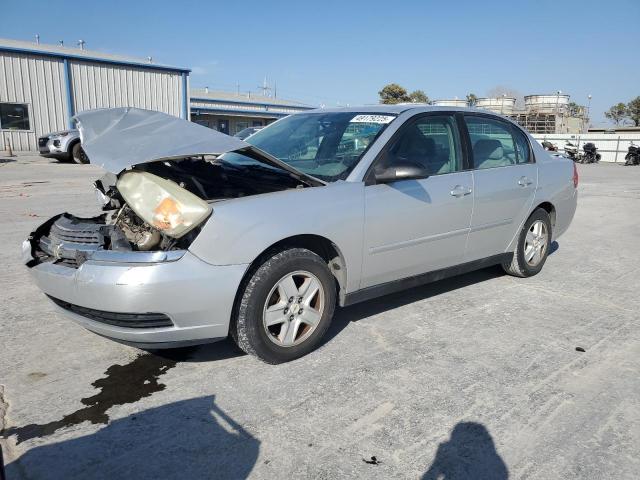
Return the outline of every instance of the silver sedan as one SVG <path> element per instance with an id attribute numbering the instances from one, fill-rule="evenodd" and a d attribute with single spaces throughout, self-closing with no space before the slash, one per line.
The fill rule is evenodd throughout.
<path id="1" fill-rule="evenodd" d="M 568 227 L 576 210 L 578 177 L 573 161 L 549 155 L 530 135 L 508 119 L 480 110 L 406 105 L 322 109 L 289 116 L 252 135 L 246 142 L 161 113 L 128 108 L 84 112 L 76 117 L 87 156 L 110 173 L 95 183 L 103 215 L 82 219 L 64 212 L 44 223 L 22 244 L 25 262 L 37 284 L 60 310 L 92 332 L 141 348 L 166 348 L 214 341 L 231 335 L 243 350 L 273 364 L 298 358 L 319 346 L 336 308 L 487 266 L 501 264 L 507 273 L 523 278 L 541 271 L 553 243 Z"/>

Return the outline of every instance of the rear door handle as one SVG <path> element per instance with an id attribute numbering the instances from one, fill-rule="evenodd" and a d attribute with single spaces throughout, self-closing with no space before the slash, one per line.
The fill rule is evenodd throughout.
<path id="1" fill-rule="evenodd" d="M 472 192 L 471 188 L 460 186 L 462 185 L 457 185 L 451 190 L 450 194 L 455 197 L 460 197 L 468 195 L 472 193 Z"/>
<path id="2" fill-rule="evenodd" d="M 525 176 L 522 176 L 518 181 L 518 185 L 523 186 L 521 187 L 526 187 L 532 184 L 534 182 Z"/>

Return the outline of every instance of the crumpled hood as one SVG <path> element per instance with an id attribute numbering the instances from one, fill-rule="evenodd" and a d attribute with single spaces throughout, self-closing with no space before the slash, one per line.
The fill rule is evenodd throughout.
<path id="1" fill-rule="evenodd" d="M 192 122 L 159 112 L 129 107 L 85 111 L 73 117 L 79 130 L 82 146 L 90 162 L 100 166 L 111 173 L 118 174 L 129 167 L 150 162 L 193 156 L 212 155 L 218 156 L 228 152 L 240 151 L 263 163 L 277 167 L 286 171 L 296 178 L 312 186 L 324 185 L 324 182 L 300 171 L 273 156 L 246 142 Z"/>
<path id="2" fill-rule="evenodd" d="M 123 170 L 135 165 L 166 159 L 202 155 L 216 155 L 251 147 L 246 142 L 192 122 L 155 111 L 126 107 L 85 111 L 75 116 L 83 148 L 92 164 L 98 165 L 110 172 L 117 174 Z"/>

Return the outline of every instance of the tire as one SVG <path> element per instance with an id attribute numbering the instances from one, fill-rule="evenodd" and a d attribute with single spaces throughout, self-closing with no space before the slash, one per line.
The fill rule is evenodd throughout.
<path id="1" fill-rule="evenodd" d="M 318 347 L 331 322 L 334 313 L 336 301 L 336 287 L 334 278 L 324 260 L 319 256 L 309 250 L 301 248 L 291 248 L 271 254 L 251 273 L 241 287 L 241 295 L 229 332 L 239 348 L 267 363 L 276 364 L 290 361 L 306 355 Z M 305 291 L 305 285 L 319 286 L 316 296 Z M 290 292 L 298 292 L 299 296 L 291 301 Z M 313 318 L 313 325 L 305 323 Z M 268 322 L 276 322 L 269 326 Z"/>
<path id="2" fill-rule="evenodd" d="M 76 164 L 86 164 L 90 162 L 80 143 L 80 142 L 74 144 L 71 150 L 71 157 Z"/>
<path id="3" fill-rule="evenodd" d="M 518 277 L 530 277 L 535 275 L 540 272 L 548 256 L 551 245 L 552 233 L 552 228 L 549 215 L 544 209 L 537 208 L 530 216 L 524 224 L 522 229 L 519 235 L 515 251 L 511 262 L 501 264 L 507 274 Z M 538 259 L 534 254 L 534 258 L 529 261 L 525 258 L 531 250 L 529 248 L 530 245 L 541 245 L 541 240 L 531 243 L 532 237 L 527 236 L 531 233 L 535 235 L 535 232 L 530 232 L 535 223 L 536 227 L 540 222 L 545 227 L 541 234 L 544 239 L 544 245 L 540 250 L 540 255 Z"/>

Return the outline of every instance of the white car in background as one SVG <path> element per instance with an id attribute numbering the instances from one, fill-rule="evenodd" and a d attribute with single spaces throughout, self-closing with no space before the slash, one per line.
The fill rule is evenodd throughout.
<path id="1" fill-rule="evenodd" d="M 54 158 L 62 162 L 73 161 L 79 164 L 85 164 L 90 162 L 81 144 L 80 134 L 78 130 L 64 130 L 66 131 L 53 132 L 38 138 L 38 147 L 40 155 L 49 158 Z"/>

